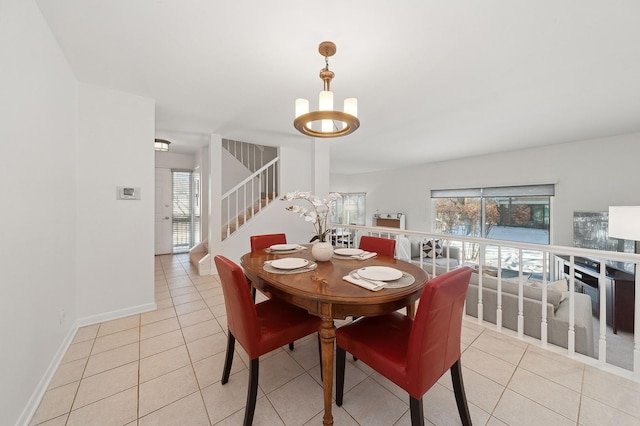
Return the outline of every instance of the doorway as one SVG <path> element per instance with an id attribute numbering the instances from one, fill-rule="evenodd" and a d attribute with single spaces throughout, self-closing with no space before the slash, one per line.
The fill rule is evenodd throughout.
<path id="1" fill-rule="evenodd" d="M 172 195 L 171 193 L 172 183 L 171 169 L 157 168 L 155 170 L 155 255 L 168 254 L 172 253 Z"/>
<path id="2" fill-rule="evenodd" d="M 195 187 L 199 182 L 194 179 L 194 173 L 189 170 L 180 170 L 161 168 L 156 168 L 155 189 L 156 193 L 155 206 L 155 254 L 183 253 L 188 251 L 196 242 L 196 232 L 199 232 L 199 215 L 196 211 L 199 207 L 198 192 Z"/>

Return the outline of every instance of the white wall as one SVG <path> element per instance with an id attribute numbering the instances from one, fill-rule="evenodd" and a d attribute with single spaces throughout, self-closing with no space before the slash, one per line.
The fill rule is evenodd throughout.
<path id="1" fill-rule="evenodd" d="M 185 170 L 195 170 L 197 162 L 196 155 L 182 154 L 167 152 L 161 152 L 155 151 L 154 155 L 156 168 L 182 169 Z"/>
<path id="2" fill-rule="evenodd" d="M 38 403 L 33 391 L 44 381 L 44 377 L 64 340 L 70 338 L 69 334 L 76 317 L 75 278 L 75 168 L 76 84 L 75 78 L 33 0 L 2 0 L 0 4 L 0 181 L 0 218 L 3 224 L 0 234 L 0 325 L 2 340 L 0 356 L 0 425 L 12 425 L 28 416 L 24 411 L 29 402 Z"/>
<path id="3" fill-rule="evenodd" d="M 432 225 L 430 191 L 434 189 L 549 183 L 556 183 L 553 216 L 553 244 L 572 246 L 573 221 L 573 211 L 607 211 L 609 205 L 640 205 L 640 169 L 637 164 L 640 157 L 640 133 L 563 144 L 423 165 L 414 168 L 351 176 L 332 175 L 331 190 L 343 192 L 367 192 L 367 224 L 371 224 L 371 218 L 375 210 L 406 213 L 406 229 L 429 231 Z"/>
<path id="4" fill-rule="evenodd" d="M 77 217 L 76 221 L 77 243 L 77 316 L 87 323 L 115 316 L 120 316 L 154 307 L 154 193 L 154 151 L 153 146 L 155 117 L 154 102 L 150 99 L 85 84 L 79 84 L 79 119 L 77 165 Z M 116 200 L 116 186 L 141 187 L 141 200 Z"/>

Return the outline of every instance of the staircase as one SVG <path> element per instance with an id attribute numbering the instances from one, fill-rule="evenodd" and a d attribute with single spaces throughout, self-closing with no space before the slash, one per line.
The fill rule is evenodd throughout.
<path id="1" fill-rule="evenodd" d="M 221 231 L 222 239 L 223 241 L 227 238 L 254 216 L 255 214 L 259 212 L 271 202 L 277 198 L 278 194 L 276 193 L 272 193 L 270 194 L 261 194 L 260 199 L 256 201 L 248 208 L 230 221 L 227 225 L 223 226 Z"/>
<path id="2" fill-rule="evenodd" d="M 198 269 L 198 276 L 209 275 L 211 271 L 210 266 L 210 256 L 209 252 L 208 243 L 206 240 L 191 248 L 189 251 L 190 262 Z"/>
<path id="3" fill-rule="evenodd" d="M 257 215 L 270 203 L 279 197 L 279 164 L 278 149 L 274 147 L 269 147 L 231 140 L 222 139 L 222 148 L 227 151 L 239 162 L 230 168 L 238 170 L 238 164 L 251 174 L 221 196 L 221 241 L 226 240 Z M 209 244 L 205 241 L 190 250 L 190 261 L 198 269 L 199 275 L 207 275 L 211 273 L 211 257 L 209 246 L 216 247 L 217 244 Z M 223 163 L 223 173 L 226 168 Z M 230 157 L 228 161 L 234 161 Z"/>

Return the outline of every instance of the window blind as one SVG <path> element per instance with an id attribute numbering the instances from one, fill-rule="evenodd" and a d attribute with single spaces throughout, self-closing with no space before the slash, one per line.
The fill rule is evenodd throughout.
<path id="1" fill-rule="evenodd" d="M 542 184 L 538 185 L 530 185 L 510 186 L 498 187 L 449 189 L 435 190 L 431 190 L 431 198 L 459 198 L 488 197 L 507 196 L 511 197 L 524 196 L 554 196 L 555 188 L 555 184 Z"/>

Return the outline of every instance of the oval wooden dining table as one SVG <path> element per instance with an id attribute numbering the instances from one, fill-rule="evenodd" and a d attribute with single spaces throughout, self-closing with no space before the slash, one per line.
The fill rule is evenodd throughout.
<path id="1" fill-rule="evenodd" d="M 241 264 L 247 276 L 255 286 L 272 297 L 277 297 L 304 309 L 322 319 L 319 331 L 323 372 L 324 406 L 323 425 L 333 425 L 332 406 L 332 396 L 335 330 L 334 319 L 344 319 L 350 316 L 374 316 L 389 313 L 404 307 L 410 310 L 428 279 L 428 274 L 420 267 L 411 263 L 381 255 L 365 260 L 334 257 L 328 262 L 317 262 L 316 270 L 296 273 L 278 273 L 265 271 L 264 266 L 266 261 L 290 257 L 304 258 L 314 262 L 310 249 L 306 249 L 293 253 L 279 254 L 263 250 L 248 253 L 242 256 Z M 350 272 L 366 266 L 386 266 L 395 268 L 413 276 L 415 280 L 413 284 L 400 288 L 384 288 L 378 291 L 371 291 L 343 280 Z"/>

